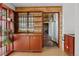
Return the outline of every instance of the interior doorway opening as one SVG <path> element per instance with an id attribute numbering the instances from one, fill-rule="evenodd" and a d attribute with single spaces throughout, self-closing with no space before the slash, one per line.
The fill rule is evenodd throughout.
<path id="1" fill-rule="evenodd" d="M 44 21 L 44 25 L 43 30 L 44 28 L 44 47 L 58 47 L 59 42 L 58 41 L 58 13 L 44 13 L 43 16 Z"/>

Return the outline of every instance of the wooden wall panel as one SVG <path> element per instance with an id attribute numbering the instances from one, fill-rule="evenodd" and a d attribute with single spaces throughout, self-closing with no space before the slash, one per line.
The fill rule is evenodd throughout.
<path id="1" fill-rule="evenodd" d="M 44 6 L 46 7 L 16 7 L 16 10 L 14 11 L 19 12 L 25 12 L 32 11 L 36 11 L 49 12 L 61 12 L 62 7 L 60 6 L 52 6 L 48 7 Z"/>

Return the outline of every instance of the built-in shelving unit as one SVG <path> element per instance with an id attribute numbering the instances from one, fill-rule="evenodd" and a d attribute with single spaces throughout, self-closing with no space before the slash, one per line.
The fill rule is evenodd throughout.
<path id="1" fill-rule="evenodd" d="M 15 29 L 14 42 L 14 51 L 42 51 L 42 46 L 43 32 L 43 23 L 42 16 L 42 12 L 25 12 L 21 13 L 23 12 L 20 13 L 19 11 L 18 15 L 16 12 L 15 17 Z M 18 29 L 17 31 L 15 30 Z"/>
<path id="2" fill-rule="evenodd" d="M 41 33 L 42 31 L 42 21 L 43 23 L 42 18 L 42 12 L 30 12 L 26 13 L 19 13 L 19 23 L 18 21 L 19 25 L 19 30 L 17 31 L 21 32 L 25 32 L 28 33 L 26 32 L 32 33 L 30 32 L 34 33 L 32 32 L 37 33 Z"/>
<path id="3" fill-rule="evenodd" d="M 13 43 L 13 39 L 14 27 L 13 29 L 14 18 L 13 20 L 14 15 L 12 10 L 6 7 L 3 7 L 3 5 L 1 5 L 0 10 L 0 55 L 6 55 L 13 51 L 12 47 L 13 45 L 12 41 Z"/>

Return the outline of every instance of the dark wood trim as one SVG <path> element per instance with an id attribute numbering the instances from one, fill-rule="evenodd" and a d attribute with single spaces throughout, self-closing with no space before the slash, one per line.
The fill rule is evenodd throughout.
<path id="1" fill-rule="evenodd" d="M 16 11 L 14 14 L 14 33 L 17 33 L 18 31 L 18 13 Z"/>
<path id="2" fill-rule="evenodd" d="M 37 11 L 48 12 L 61 12 L 62 10 L 62 6 L 40 6 L 42 7 L 38 6 L 36 7 L 16 7 L 15 12 L 26 12 L 35 11 L 33 12 Z"/>
<path id="3" fill-rule="evenodd" d="M 74 38 L 73 47 L 74 45 L 73 52 L 73 56 L 75 56 L 75 36 Z"/>
<path id="4" fill-rule="evenodd" d="M 58 46 L 60 49 L 60 42 L 61 44 L 60 39 L 60 28 L 61 30 L 60 25 L 60 13 L 58 11 Z"/>

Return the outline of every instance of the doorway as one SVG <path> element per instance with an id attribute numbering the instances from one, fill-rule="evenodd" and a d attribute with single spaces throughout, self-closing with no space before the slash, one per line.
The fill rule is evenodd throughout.
<path id="1" fill-rule="evenodd" d="M 43 30 L 44 28 L 44 47 L 58 47 L 58 42 L 59 44 L 58 39 L 58 13 L 43 13 L 44 25 Z"/>

